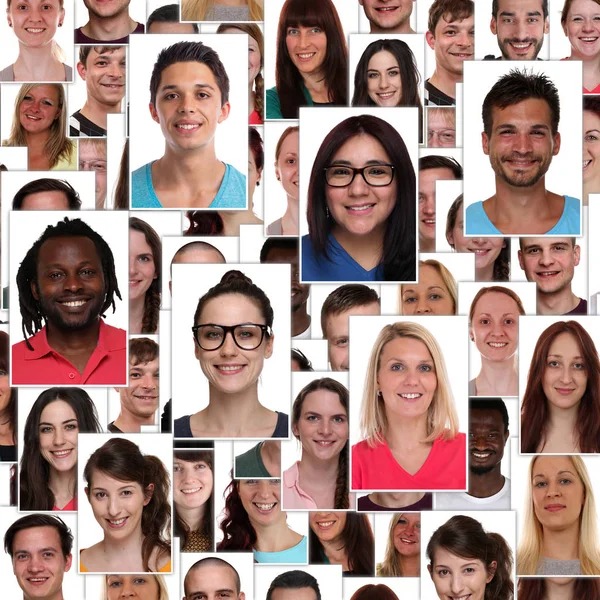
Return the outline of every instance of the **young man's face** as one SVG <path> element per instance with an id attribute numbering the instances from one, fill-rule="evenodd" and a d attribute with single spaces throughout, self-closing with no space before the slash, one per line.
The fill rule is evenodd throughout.
<path id="1" fill-rule="evenodd" d="M 245 596 L 244 592 L 237 593 L 236 588 L 236 578 L 233 569 L 227 566 L 213 565 L 207 565 L 192 570 L 186 575 L 184 583 L 185 593 L 184 600 L 219 600 L 225 598 L 233 600 L 245 600 Z"/>
<path id="2" fill-rule="evenodd" d="M 499 410 L 479 409 L 472 409 L 469 415 L 469 467 L 471 472 L 477 475 L 482 475 L 493 470 L 503 459 L 505 445 L 509 436 L 509 431 L 505 430 L 502 414 Z"/>
<path id="3" fill-rule="evenodd" d="M 33 527 L 19 531 L 14 537 L 12 562 L 14 574 L 26 600 L 54 598 L 61 592 L 64 574 L 70 570 L 72 558 L 70 554 L 65 558 L 62 553 L 60 536 L 56 528 L 51 526 L 43 526 L 39 527 Z"/>
<path id="4" fill-rule="evenodd" d="M 79 141 L 79 171 L 93 171 L 95 174 L 95 205 L 97 210 L 103 209 L 106 197 L 107 185 L 107 160 L 106 153 L 103 154 L 94 142 L 83 139 Z"/>
<path id="5" fill-rule="evenodd" d="M 365 305 L 353 307 L 346 311 L 334 315 L 332 314 L 327 317 L 324 335 L 328 342 L 328 356 L 332 371 L 349 371 L 349 317 L 355 315 L 380 315 L 380 306 L 376 301 Z"/>
<path id="6" fill-rule="evenodd" d="M 544 34 L 548 34 L 549 26 L 548 19 L 544 19 L 542 7 L 542 0 L 498 0 L 498 14 L 491 19 L 490 28 L 493 34 L 497 36 L 499 48 L 505 60 L 535 60 L 540 52 L 544 39 Z"/>
<path id="7" fill-rule="evenodd" d="M 374 30 L 392 32 L 408 24 L 413 10 L 414 0 L 359 0 L 359 4 L 363 7 L 366 16 Z"/>
<path id="8" fill-rule="evenodd" d="M 131 0 L 111 0 L 110 2 L 106 2 L 106 0 L 84 0 L 84 3 L 90 14 L 100 19 L 116 17 L 122 13 L 127 11 Z"/>
<path id="9" fill-rule="evenodd" d="M 436 207 L 435 200 L 435 183 L 439 180 L 451 180 L 455 179 L 453 171 L 449 168 L 434 168 L 432 169 L 423 169 L 419 171 L 419 238 L 421 242 L 430 243 L 435 240 Z"/>
<path id="10" fill-rule="evenodd" d="M 482 136 L 483 152 L 489 156 L 491 165 L 496 175 L 510 185 L 521 188 L 534 186 L 548 171 L 553 156 L 557 155 L 560 149 L 560 133 L 552 134 L 550 106 L 544 99 L 530 98 L 504 108 L 492 108 L 492 127 L 490 137 L 483 131 Z"/>
<path id="11" fill-rule="evenodd" d="M 566 288 L 570 287 L 574 274 L 574 268 L 580 263 L 580 246 L 572 244 L 573 238 L 547 238 L 540 237 L 536 238 L 521 238 L 522 249 L 518 251 L 519 264 L 525 272 L 527 280 L 536 283 L 538 293 L 545 294 L 551 294 L 561 291 Z"/>
<path id="12" fill-rule="evenodd" d="M 85 64 L 78 62 L 77 69 L 79 74 L 86 84 L 88 99 L 111 108 L 120 104 L 125 94 L 126 60 L 125 46 L 111 50 L 106 50 L 101 53 L 96 52 L 95 48 L 91 49 Z"/>
<path id="13" fill-rule="evenodd" d="M 229 115 L 230 106 L 228 102 L 222 105 L 220 90 L 214 75 L 210 68 L 204 64 L 196 61 L 174 63 L 162 71 L 156 95 L 156 105 L 150 104 L 150 110 L 153 120 L 160 124 L 162 132 L 168 146 L 180 150 L 197 150 L 213 143 L 218 124 L 224 121 Z"/>
<path id="14" fill-rule="evenodd" d="M 106 287 L 100 258 L 93 242 L 90 238 L 81 236 L 56 237 L 46 240 L 40 248 L 37 265 L 37 279 L 30 284 L 35 299 L 39 301 L 42 313 L 53 327 L 63 331 L 73 331 L 86 329 L 96 321 L 100 314 L 106 292 Z"/>
<path id="15" fill-rule="evenodd" d="M 474 19 L 473 15 L 463 19 L 447 21 L 446 18 L 451 19 L 450 14 L 440 18 L 436 25 L 434 35 L 427 31 L 426 36 L 428 44 L 435 52 L 436 68 L 456 77 L 462 77 L 464 61 L 473 59 L 474 45 Z"/>
<path id="16" fill-rule="evenodd" d="M 158 357 L 153 360 L 145 363 L 139 362 L 136 363 L 130 362 L 129 369 L 129 388 L 116 388 L 120 395 L 120 400 L 122 409 L 140 420 L 148 419 L 157 411 L 159 398 L 159 360 Z M 136 357 L 132 355 L 129 360 L 136 361 Z"/>

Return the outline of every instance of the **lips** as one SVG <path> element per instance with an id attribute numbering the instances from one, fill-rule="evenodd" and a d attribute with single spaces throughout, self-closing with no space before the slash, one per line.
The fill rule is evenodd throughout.
<path id="1" fill-rule="evenodd" d="M 403 399 L 410 402 L 413 401 L 413 402 L 421 398 L 424 395 L 421 393 L 399 393 L 398 395 Z"/>
<path id="2" fill-rule="evenodd" d="M 129 517 L 122 517 L 124 518 L 116 519 L 106 519 L 109 528 L 112 529 L 119 529 L 123 528 L 126 524 L 128 520 Z"/>
<path id="3" fill-rule="evenodd" d="M 26 31 L 31 34 L 38 35 L 46 31 L 46 29 L 44 28 L 25 28 Z"/>
<path id="4" fill-rule="evenodd" d="M 586 160 L 584 161 L 583 162 L 583 170 L 586 170 L 588 168 L 592 161 L 590 160 Z"/>
<path id="5" fill-rule="evenodd" d="M 559 271 L 539 271 L 541 272 L 536 272 L 536 275 L 540 278 L 544 279 L 547 278 L 551 278 L 556 276 L 561 272 Z"/>
<path id="6" fill-rule="evenodd" d="M 416 540 L 412 540 L 407 538 L 401 537 L 400 539 L 399 537 L 400 542 L 407 545 L 413 545 L 417 543 Z"/>
<path id="7" fill-rule="evenodd" d="M 66 450 L 62 449 L 64 450 L 50 451 L 53 456 L 58 459 L 63 459 L 68 457 L 72 454 L 73 450 L 74 449 L 68 449 Z"/>
<path id="8" fill-rule="evenodd" d="M 425 226 L 430 227 L 435 227 L 436 221 L 435 219 L 422 219 L 421 221 Z"/>
<path id="9" fill-rule="evenodd" d="M 253 502 L 254 505 L 257 509 L 260 514 L 270 514 L 276 506 L 278 504 L 277 502 L 267 503 L 261 503 Z"/>
<path id="10" fill-rule="evenodd" d="M 549 504 L 544 507 L 545 510 L 551 512 L 558 512 L 566 508 L 566 506 L 561 504 Z"/>
<path id="11" fill-rule="evenodd" d="M 486 460 L 492 456 L 495 452 L 488 450 L 481 452 L 477 450 L 471 450 L 470 453 L 471 456 L 479 460 Z"/>
<path id="12" fill-rule="evenodd" d="M 317 521 L 316 524 L 319 529 L 319 530 L 324 531 L 330 530 L 337 522 L 337 520 L 329 520 L 327 521 Z"/>
<path id="13" fill-rule="evenodd" d="M 307 62 L 311 60 L 316 54 L 316 52 L 311 52 L 309 53 L 297 53 L 296 55 L 297 59 L 301 62 Z"/>
<path id="14" fill-rule="evenodd" d="M 134 395 L 134 399 L 144 402 L 152 403 L 156 401 L 158 397 L 157 396 L 143 395 Z"/>
<path id="15" fill-rule="evenodd" d="M 491 253 L 491 249 L 473 248 L 467 248 L 468 251 L 473 253 L 477 256 L 482 256 L 487 255 L 490 251 Z"/>
<path id="16" fill-rule="evenodd" d="M 225 364 L 221 365 L 215 365 L 215 367 L 220 374 L 227 376 L 235 375 L 240 373 L 244 369 L 246 365 L 240 364 Z"/>
<path id="17" fill-rule="evenodd" d="M 494 348 L 500 349 L 505 347 L 509 344 L 506 342 L 488 342 L 487 345 L 493 348 Z"/>
<path id="18" fill-rule="evenodd" d="M 313 440 L 317 445 L 322 447 L 325 448 L 330 448 L 336 442 L 333 440 Z"/>
<path id="19" fill-rule="evenodd" d="M 371 203 L 364 204 L 345 206 L 347 212 L 352 215 L 361 215 L 359 216 L 370 214 L 376 205 L 377 204 Z"/>
<path id="20" fill-rule="evenodd" d="M 48 581 L 49 577 L 29 577 L 31 578 L 27 578 L 28 583 L 29 583 L 35 586 L 40 586 L 44 584 Z"/>
<path id="21" fill-rule="evenodd" d="M 194 488 L 186 489 L 181 489 L 180 492 L 187 495 L 195 494 L 203 489 L 202 487 L 198 487 Z"/>
<path id="22" fill-rule="evenodd" d="M 399 8 L 396 6 L 382 6 L 384 7 L 375 8 L 375 11 L 382 13 L 391 13 L 397 10 Z"/>
<path id="23" fill-rule="evenodd" d="M 573 388 L 556 388 L 557 387 L 554 388 L 557 393 L 564 396 L 567 396 L 574 392 L 576 390 Z"/>
<path id="24" fill-rule="evenodd" d="M 38 121 L 42 119 L 42 117 L 39 117 L 32 115 L 27 114 L 25 115 L 27 119 L 35 121 Z"/>

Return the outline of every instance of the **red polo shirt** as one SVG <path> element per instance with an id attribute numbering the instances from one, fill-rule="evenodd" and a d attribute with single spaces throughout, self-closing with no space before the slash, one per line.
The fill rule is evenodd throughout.
<path id="1" fill-rule="evenodd" d="M 71 362 L 50 347 L 47 340 L 46 326 L 28 340 L 34 351 L 28 349 L 25 340 L 13 345 L 11 370 L 13 386 L 24 385 L 89 385 L 128 386 L 126 353 L 127 339 L 125 330 L 113 327 L 104 323 L 100 318 L 100 324 L 98 344 L 86 365 L 84 372 L 81 375 Z"/>

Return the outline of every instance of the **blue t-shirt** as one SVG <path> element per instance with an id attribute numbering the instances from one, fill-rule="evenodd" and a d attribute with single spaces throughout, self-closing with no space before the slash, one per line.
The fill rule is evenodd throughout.
<path id="1" fill-rule="evenodd" d="M 284 564 L 288 563 L 307 564 L 307 539 L 305 535 L 300 542 L 294 547 L 278 552 L 262 552 L 257 550 L 253 550 L 254 559 L 259 563 L 279 563 Z"/>
<path id="2" fill-rule="evenodd" d="M 242 210 L 246 208 L 246 177 L 231 165 L 224 163 L 226 168 L 224 176 L 216 196 L 208 208 L 215 209 L 233 208 Z M 132 172 L 132 208 L 154 209 L 163 207 L 155 193 L 152 181 L 151 162 Z"/>
<path id="3" fill-rule="evenodd" d="M 581 235 L 580 214 L 580 200 L 564 195 L 565 203 L 563 213 L 556 225 L 543 235 L 569 235 L 577 236 Z M 466 212 L 465 233 L 468 235 L 504 235 L 493 224 L 488 217 L 483 207 L 483 202 L 479 201 L 466 207 Z M 505 234 L 510 235 L 510 231 Z"/>
<path id="4" fill-rule="evenodd" d="M 331 233 L 328 237 L 328 253 L 329 259 L 315 255 L 309 236 L 302 236 L 302 280 L 306 282 L 319 281 L 383 281 L 383 266 L 379 265 L 371 270 L 367 271 L 352 258 L 337 241 Z"/>

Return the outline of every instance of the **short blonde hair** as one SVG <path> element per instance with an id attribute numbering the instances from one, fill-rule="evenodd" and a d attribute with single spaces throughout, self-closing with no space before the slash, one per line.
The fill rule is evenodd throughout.
<path id="1" fill-rule="evenodd" d="M 453 314 L 456 315 L 458 303 L 457 284 L 455 279 L 452 274 L 444 264 L 434 259 L 429 259 L 424 261 L 419 260 L 419 269 L 423 266 L 430 266 L 436 270 L 441 278 L 451 297 L 453 305 Z M 399 314 L 403 314 L 403 304 L 402 299 L 403 289 L 403 285 L 399 286 L 398 310 Z"/>
<path id="2" fill-rule="evenodd" d="M 445 440 L 454 439 L 458 432 L 458 417 L 442 352 L 434 336 L 424 326 L 411 322 L 398 322 L 391 325 L 386 325 L 380 333 L 371 352 L 365 383 L 361 408 L 360 429 L 363 437 L 371 447 L 383 442 L 387 431 L 388 425 L 383 398 L 378 395 L 377 376 L 380 366 L 380 358 L 385 345 L 394 339 L 406 337 L 418 340 L 424 343 L 432 357 L 437 379 L 437 386 L 428 410 L 427 421 L 427 437 L 421 441 L 429 443 L 441 437 Z"/>
<path id="3" fill-rule="evenodd" d="M 593 489 L 586 466 L 582 458 L 577 455 L 570 455 L 569 458 L 584 487 L 584 504 L 580 515 L 578 553 L 582 575 L 600 575 L 600 551 L 598 546 L 597 523 L 596 510 Z M 522 533 L 517 552 L 517 574 L 522 575 L 535 575 L 542 555 L 544 534 L 543 527 L 535 514 L 532 490 L 534 465 L 539 456 L 531 458 L 528 470 L 528 477 Z"/>
<path id="4" fill-rule="evenodd" d="M 150 577 L 154 578 L 157 582 L 159 590 L 158 600 L 169 600 L 169 595 L 164 576 L 160 575 L 151 574 L 145 573 L 146 574 L 133 576 L 136 577 Z M 108 577 L 113 574 L 107 574 L 102 578 L 102 582 L 100 600 L 108 600 L 108 585 L 107 583 Z"/>

